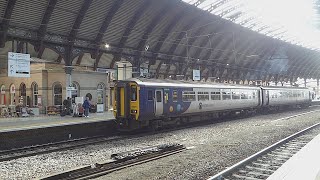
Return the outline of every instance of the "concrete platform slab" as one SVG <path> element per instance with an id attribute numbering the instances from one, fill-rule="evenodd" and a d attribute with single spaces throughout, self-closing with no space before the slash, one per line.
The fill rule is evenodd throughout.
<path id="1" fill-rule="evenodd" d="M 296 154 L 293 156 L 274 173 L 266 180 L 320 180 L 320 134 L 319 134 Z"/>
<path id="2" fill-rule="evenodd" d="M 36 117 L 37 116 L 31 117 L 22 117 L 4 118 L 0 118 L 0 133 L 6 132 L 17 131 L 33 129 L 44 128 L 60 126 L 74 125 L 79 124 L 93 123 L 103 121 L 113 121 L 114 119 L 112 112 L 106 112 L 102 113 L 90 113 L 88 118 L 82 117 L 78 117 L 66 116 L 62 117 L 59 115 L 53 116 L 49 116 L 45 115 Z"/>

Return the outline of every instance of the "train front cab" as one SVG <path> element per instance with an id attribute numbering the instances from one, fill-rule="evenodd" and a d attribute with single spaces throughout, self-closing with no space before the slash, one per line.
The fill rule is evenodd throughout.
<path id="1" fill-rule="evenodd" d="M 140 89 L 136 82 L 118 81 L 115 86 L 114 91 L 115 100 L 113 104 L 114 114 L 115 117 L 118 125 L 119 125 L 119 129 L 124 130 L 128 130 L 135 129 L 139 127 L 139 123 L 138 120 L 140 112 L 139 105 L 139 98 L 140 100 L 139 93 Z"/>

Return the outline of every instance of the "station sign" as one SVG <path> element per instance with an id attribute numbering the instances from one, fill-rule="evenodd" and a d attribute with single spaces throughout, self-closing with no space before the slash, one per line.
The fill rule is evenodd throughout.
<path id="1" fill-rule="evenodd" d="M 8 52 L 8 77 L 30 77 L 30 54 L 16 53 L 12 52 Z"/>
<path id="2" fill-rule="evenodd" d="M 193 70 L 193 80 L 197 81 L 200 80 L 200 70 Z"/>

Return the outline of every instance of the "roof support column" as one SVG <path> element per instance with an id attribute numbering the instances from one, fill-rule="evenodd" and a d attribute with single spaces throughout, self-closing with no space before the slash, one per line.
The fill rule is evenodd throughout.
<path id="1" fill-rule="evenodd" d="M 66 98 L 69 97 L 71 98 L 71 92 L 70 88 L 72 85 L 72 73 L 73 69 L 72 65 L 71 61 L 72 63 L 72 46 L 70 46 L 66 48 L 66 52 L 64 57 L 65 63 L 65 68 L 64 66 L 66 77 Z"/>

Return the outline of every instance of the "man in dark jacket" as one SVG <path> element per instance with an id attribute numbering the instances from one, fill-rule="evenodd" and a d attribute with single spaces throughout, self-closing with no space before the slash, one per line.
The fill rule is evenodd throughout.
<path id="1" fill-rule="evenodd" d="M 84 101 L 83 105 L 82 105 L 85 110 L 84 115 L 86 116 L 84 117 L 89 117 L 88 114 L 89 114 L 89 110 L 90 106 L 89 97 L 86 97 L 85 101 Z"/>

